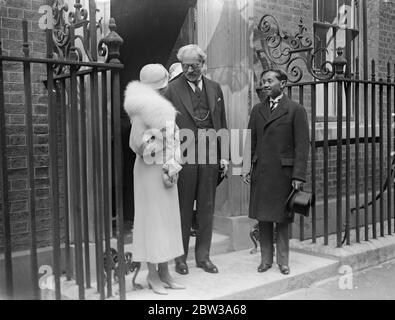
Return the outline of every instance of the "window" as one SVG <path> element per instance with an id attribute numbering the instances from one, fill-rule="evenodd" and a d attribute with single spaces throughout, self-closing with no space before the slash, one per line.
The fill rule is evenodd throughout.
<path id="1" fill-rule="evenodd" d="M 316 56 L 314 66 L 318 71 L 324 64 L 326 60 L 332 62 L 336 55 L 337 48 L 341 48 L 348 62 L 346 70 L 346 75 L 351 75 L 355 67 L 355 59 L 359 54 L 359 30 L 360 17 L 358 0 L 314 0 L 314 49 Z M 329 117 L 333 119 L 337 117 L 337 98 L 337 86 L 332 83 L 329 87 Z M 317 110 L 317 116 L 323 116 L 323 85 L 319 85 L 317 89 L 317 106 L 320 106 Z M 345 101 L 345 97 L 343 92 L 343 101 Z M 342 114 L 345 116 L 345 109 Z"/>

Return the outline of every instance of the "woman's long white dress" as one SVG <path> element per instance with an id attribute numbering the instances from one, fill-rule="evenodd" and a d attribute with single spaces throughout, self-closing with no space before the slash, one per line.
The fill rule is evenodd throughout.
<path id="1" fill-rule="evenodd" d="M 155 263 L 160 263 L 168 261 L 184 254 L 182 240 L 178 194 L 177 184 L 169 188 L 165 187 L 162 177 L 162 164 L 147 164 L 143 156 L 143 150 L 147 140 L 144 134 L 147 129 L 147 125 L 141 117 L 133 117 L 130 139 L 130 146 L 136 154 L 136 158 L 134 168 L 134 194 L 135 212 L 133 238 L 133 257 L 135 261 Z M 174 151 L 166 149 L 170 153 Z M 156 155 L 160 156 L 160 152 Z"/>

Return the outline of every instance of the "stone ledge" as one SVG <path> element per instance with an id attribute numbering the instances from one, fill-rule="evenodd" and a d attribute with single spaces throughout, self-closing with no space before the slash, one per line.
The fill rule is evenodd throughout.
<path id="1" fill-rule="evenodd" d="M 317 238 L 317 242 L 315 244 L 308 240 L 302 242 L 298 240 L 292 239 L 290 242 L 291 249 L 303 253 L 311 254 L 322 257 L 337 259 L 342 264 L 350 265 L 354 271 L 356 271 L 371 267 L 395 258 L 395 234 L 389 235 L 375 239 L 372 238 L 372 228 L 370 224 L 369 229 L 369 241 L 364 241 L 364 229 L 360 228 L 361 243 L 355 243 L 355 230 L 351 230 L 351 246 L 344 245 L 341 249 L 336 247 L 336 234 L 329 235 L 328 244 L 329 245 L 325 246 L 323 237 Z M 387 230 L 387 220 L 385 223 L 385 230 Z M 379 226 L 377 223 L 377 230 L 380 231 Z M 393 226 L 393 219 L 391 223 Z"/>

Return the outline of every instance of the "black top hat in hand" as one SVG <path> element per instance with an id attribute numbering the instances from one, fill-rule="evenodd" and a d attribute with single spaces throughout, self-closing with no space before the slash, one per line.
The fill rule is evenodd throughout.
<path id="1" fill-rule="evenodd" d="M 309 216 L 310 207 L 313 206 L 315 202 L 315 198 L 314 194 L 293 188 L 287 200 L 287 206 L 286 204 L 287 210 L 291 213 L 297 213 L 307 217 Z"/>

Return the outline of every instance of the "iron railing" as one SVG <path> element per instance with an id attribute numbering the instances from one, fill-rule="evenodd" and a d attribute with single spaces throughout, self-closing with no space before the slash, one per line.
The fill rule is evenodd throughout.
<path id="1" fill-rule="evenodd" d="M 19 57 L 2 55 L 0 38 L 0 128 L 2 211 L 2 220 L 1 227 L 4 231 L 4 249 L 5 283 L 7 297 L 11 298 L 15 296 L 14 283 L 15 277 L 13 261 L 11 225 L 9 201 L 9 181 L 7 173 L 7 151 L 4 90 L 3 65 L 10 62 L 23 64 L 23 81 L 26 111 L 27 162 L 31 243 L 30 247 L 32 299 L 40 299 L 36 211 L 35 185 L 34 181 L 32 87 L 32 66 L 37 64 L 46 66 L 48 103 L 51 217 L 52 223 L 52 264 L 55 298 L 62 299 L 62 277 L 69 281 L 75 279 L 78 290 L 78 299 L 85 299 L 87 289 L 93 287 L 92 278 L 96 279 L 96 287 L 101 299 L 112 296 L 111 263 L 104 264 L 104 260 L 111 261 L 112 214 L 115 207 L 118 262 L 119 299 L 125 299 L 125 265 L 123 231 L 122 170 L 120 77 L 119 72 L 123 67 L 119 59 L 119 50 L 122 40 L 115 32 L 116 27 L 114 20 L 110 19 L 109 34 L 98 43 L 95 36 L 89 37 L 89 41 L 84 41 L 84 48 L 89 49 L 88 60 L 84 62 L 76 45 L 75 29 L 82 27 L 86 28 L 84 34 L 96 35 L 97 25 L 86 21 L 86 14 L 82 15 L 86 22 L 81 22 L 81 18 L 79 1 L 76 1 L 74 20 L 60 27 L 66 27 L 68 53 L 60 56 L 53 30 L 47 29 L 47 58 L 32 58 L 29 53 L 28 22 L 23 20 L 23 56 Z M 89 16 L 91 22 L 96 21 L 96 7 L 94 1 L 89 1 Z M 94 221 L 94 240 L 89 238 L 89 227 L 91 214 Z M 98 53 L 106 54 L 107 58 L 106 62 L 98 62 Z M 90 258 L 95 262 L 95 275 L 91 274 Z M 112 205 L 112 191 L 115 187 L 115 203 Z M 88 208 L 88 197 L 92 197 L 92 208 Z M 112 185 L 112 168 L 114 168 L 115 186 Z M 93 242 L 95 247 L 94 255 L 90 251 L 90 246 Z"/>
<path id="2" fill-rule="evenodd" d="M 311 127 L 311 156 L 309 164 L 311 169 L 307 186 L 316 196 L 318 200 L 312 209 L 311 220 L 305 221 L 305 217 L 300 217 L 298 238 L 302 241 L 310 237 L 314 243 L 322 235 L 324 246 L 329 244 L 330 234 L 336 234 L 335 242 L 338 247 L 361 241 L 360 227 L 364 227 L 364 240 L 378 237 L 376 223 L 379 222 L 379 236 L 393 233 L 392 220 L 394 213 L 393 162 L 394 138 L 392 122 L 392 115 L 395 110 L 395 75 L 391 73 L 391 64 L 387 63 L 386 79 L 376 79 L 376 61 L 372 60 L 368 67 L 366 28 L 364 26 L 363 77 L 363 81 L 360 77 L 360 62 L 358 58 L 353 61 L 343 56 L 343 49 L 338 48 L 337 55 L 333 60 L 322 61 L 317 67 L 316 58 L 323 52 L 328 52 L 327 48 L 315 48 L 301 19 L 297 32 L 293 35 L 284 31 L 274 16 L 265 13 L 260 20 L 254 32 L 255 50 L 254 63 L 255 79 L 258 95 L 263 98 L 260 92 L 260 72 L 269 68 L 283 69 L 288 75 L 289 82 L 287 92 L 290 97 L 307 108 Z M 366 7 L 363 1 L 365 16 Z M 305 229 L 305 222 L 309 228 Z M 371 75 L 369 79 L 369 68 Z"/>
<path id="3" fill-rule="evenodd" d="M 395 225 L 392 219 L 395 205 L 394 201 L 394 160 L 394 132 L 393 119 L 395 92 L 395 79 L 391 73 L 391 66 L 388 61 L 386 79 L 376 79 L 375 60 L 371 61 L 371 80 L 360 80 L 359 75 L 359 60 L 355 60 L 356 72 L 347 79 L 341 71 L 334 79 L 289 84 L 287 91 L 289 96 L 303 105 L 310 111 L 311 137 L 311 151 L 310 164 L 311 170 L 307 187 L 314 193 L 319 201 L 312 209 L 311 220 L 311 233 L 308 237 L 315 243 L 318 236 L 323 236 L 323 245 L 328 245 L 330 234 L 336 233 L 336 246 L 341 247 L 344 243 L 361 242 L 360 228 L 363 227 L 365 241 L 393 234 Z M 304 217 L 300 217 L 299 226 L 299 240 L 306 240 Z M 317 114 L 317 107 L 321 107 L 321 114 Z M 335 114 L 330 114 L 330 107 L 335 110 Z M 316 219 L 319 212 L 321 219 Z M 335 228 L 331 227 L 334 222 Z"/>

